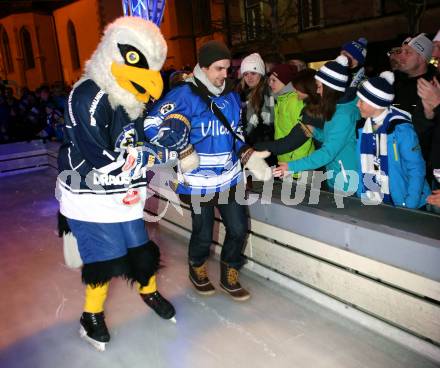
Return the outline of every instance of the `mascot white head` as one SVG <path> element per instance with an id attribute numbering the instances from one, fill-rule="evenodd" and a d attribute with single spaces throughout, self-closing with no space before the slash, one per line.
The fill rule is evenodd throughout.
<path id="1" fill-rule="evenodd" d="M 121 105 L 132 119 L 138 118 L 143 112 L 145 105 L 150 99 L 159 99 L 163 89 L 163 82 L 159 71 L 162 67 L 167 53 L 167 45 L 158 27 L 153 23 L 138 17 L 120 17 L 106 27 L 104 34 L 96 50 L 86 64 L 84 78 L 90 78 L 109 96 L 109 100 L 113 108 Z"/>

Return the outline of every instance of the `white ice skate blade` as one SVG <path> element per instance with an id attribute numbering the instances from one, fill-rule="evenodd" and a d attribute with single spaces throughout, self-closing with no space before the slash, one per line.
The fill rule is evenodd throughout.
<path id="1" fill-rule="evenodd" d="M 170 319 L 168 320 L 175 324 L 177 323 L 177 321 L 175 317 L 173 317 Z"/>
<path id="2" fill-rule="evenodd" d="M 86 331 L 83 326 L 80 326 L 80 330 L 79 331 L 81 338 L 94 347 L 97 351 L 102 352 L 104 352 L 106 349 L 106 344 L 108 344 L 104 342 L 100 342 L 93 339 L 88 336 Z"/>

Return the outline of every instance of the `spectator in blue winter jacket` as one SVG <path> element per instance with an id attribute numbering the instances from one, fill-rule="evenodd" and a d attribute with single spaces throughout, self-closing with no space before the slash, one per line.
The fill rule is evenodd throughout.
<path id="1" fill-rule="evenodd" d="M 323 130 L 307 124 L 314 138 L 323 144 L 321 148 L 304 158 L 288 162 L 280 162 L 278 167 L 274 169 L 273 174 L 277 177 L 285 176 L 288 172 L 293 173 L 309 170 L 315 170 L 321 167 L 326 166 L 327 184 L 331 190 L 356 192 L 357 186 L 356 174 L 357 172 L 356 145 L 355 129 L 356 123 L 360 118 L 359 112 L 356 106 L 356 96 L 351 100 L 344 99 L 344 104 L 341 100 L 348 86 L 349 74 L 347 56 L 340 55 L 336 60 L 328 62 L 320 68 L 315 77 L 317 85 L 317 91 L 321 96 L 320 113 L 325 121 Z"/>
<path id="2" fill-rule="evenodd" d="M 425 177 L 426 169 L 418 138 L 411 120 L 411 115 L 404 111 L 390 106 L 394 98 L 394 74 L 388 71 L 383 73 L 378 77 L 372 78 L 361 84 L 357 93 L 360 98 L 357 105 L 363 118 L 366 119 L 364 126 L 360 129 L 357 149 L 360 162 L 360 179 L 358 195 L 370 203 L 384 203 L 406 208 L 420 208 L 426 204 L 426 198 L 431 193 Z"/>

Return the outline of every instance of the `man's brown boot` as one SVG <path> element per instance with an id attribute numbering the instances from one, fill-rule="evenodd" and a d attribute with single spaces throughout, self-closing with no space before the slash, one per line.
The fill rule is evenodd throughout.
<path id="1" fill-rule="evenodd" d="M 198 293 L 206 296 L 215 294 L 215 289 L 208 277 L 207 270 L 207 266 L 205 261 L 201 266 L 197 267 L 189 265 L 189 278 Z"/>
<path id="2" fill-rule="evenodd" d="M 238 270 L 225 264 L 221 261 L 221 277 L 220 286 L 222 290 L 230 295 L 234 300 L 239 301 L 244 301 L 250 298 L 250 293 L 245 289 L 241 286 L 238 280 Z"/>

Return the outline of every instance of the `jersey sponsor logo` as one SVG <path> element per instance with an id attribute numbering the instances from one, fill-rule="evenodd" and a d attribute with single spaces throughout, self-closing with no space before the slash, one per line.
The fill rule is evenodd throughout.
<path id="1" fill-rule="evenodd" d="M 96 185 L 106 186 L 113 185 L 129 185 L 134 180 L 141 178 L 145 179 L 147 175 L 147 168 L 142 167 L 139 172 L 132 176 L 126 175 L 113 175 L 102 173 L 93 173 L 93 184 Z"/>
<path id="2" fill-rule="evenodd" d="M 204 137 L 209 136 L 217 136 L 228 135 L 230 134 L 228 130 L 220 121 L 216 120 L 215 121 L 211 120 L 206 124 L 203 121 L 201 124 L 201 130 L 202 134 Z M 234 120 L 231 124 L 231 127 L 234 132 L 235 130 L 235 124 Z"/>
<path id="3" fill-rule="evenodd" d="M 75 89 L 73 89 L 69 95 L 68 102 L 68 107 L 69 117 L 72 124 L 72 126 L 76 126 L 77 124 L 73 113 L 72 102 L 73 93 Z"/>
<path id="4" fill-rule="evenodd" d="M 130 176 L 117 176 L 106 174 L 102 174 L 94 173 L 93 178 L 93 184 L 96 185 L 100 185 L 104 186 L 111 185 L 129 185 L 132 179 Z"/>
<path id="5" fill-rule="evenodd" d="M 165 115 L 174 110 L 175 108 L 175 104 L 173 103 L 164 103 L 160 108 L 160 114 Z"/>
<path id="6" fill-rule="evenodd" d="M 96 120 L 93 115 L 94 115 L 95 112 L 99 102 L 102 97 L 104 96 L 105 92 L 101 90 L 96 94 L 96 95 L 93 100 L 91 106 L 89 110 L 90 116 L 90 122 L 91 126 L 96 126 Z"/>

